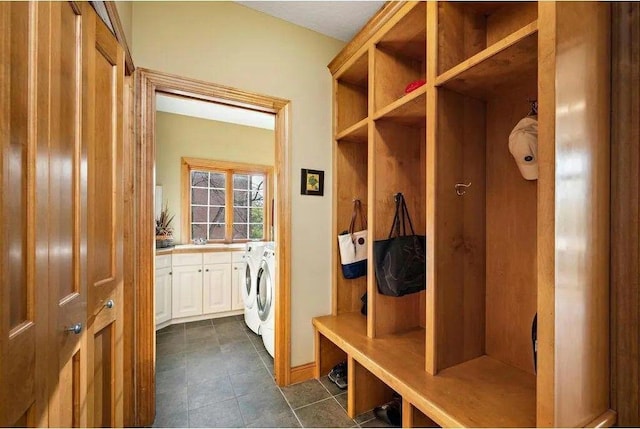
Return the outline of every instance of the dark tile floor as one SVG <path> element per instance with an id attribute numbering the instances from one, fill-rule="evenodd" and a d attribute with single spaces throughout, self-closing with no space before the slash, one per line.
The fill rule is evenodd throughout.
<path id="1" fill-rule="evenodd" d="M 325 377 L 320 380 L 310 380 L 280 389 L 273 380 L 273 360 L 264 348 L 261 338 L 248 329 L 244 323 L 243 316 L 224 318 L 169 326 L 157 332 L 156 417 L 153 427 L 386 427 L 385 422 L 378 420 L 370 411 L 350 420 L 346 413 L 346 391 L 342 391 Z"/>

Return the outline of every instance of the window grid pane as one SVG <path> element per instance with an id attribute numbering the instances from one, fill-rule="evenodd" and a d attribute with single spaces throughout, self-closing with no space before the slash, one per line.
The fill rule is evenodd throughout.
<path id="1" fill-rule="evenodd" d="M 226 188 L 226 173 L 213 171 L 211 172 L 205 171 L 191 170 L 191 231 L 192 239 L 220 240 L 225 238 L 225 220 Z"/>
<path id="2" fill-rule="evenodd" d="M 234 239 L 264 239 L 264 191 L 266 179 L 265 174 L 234 174 Z"/>
<path id="3" fill-rule="evenodd" d="M 192 238 L 204 238 L 208 240 L 221 240 L 225 238 L 225 225 L 227 220 L 225 215 L 226 195 L 228 191 L 233 192 L 233 217 L 232 240 L 255 240 L 264 238 L 264 223 L 265 217 L 264 198 L 266 183 L 266 175 L 260 173 L 256 174 L 236 173 L 232 174 L 232 183 L 227 184 L 227 173 L 218 171 L 205 171 L 191 170 L 191 226 Z"/>

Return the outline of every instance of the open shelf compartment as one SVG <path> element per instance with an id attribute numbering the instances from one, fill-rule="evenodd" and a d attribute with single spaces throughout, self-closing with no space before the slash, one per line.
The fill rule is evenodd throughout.
<path id="1" fill-rule="evenodd" d="M 436 79 L 436 85 L 445 87 L 459 93 L 472 96 L 476 98 L 485 99 L 497 96 L 508 88 L 518 84 L 518 82 L 530 80 L 537 75 L 537 66 L 538 24 L 536 20 L 506 37 L 501 41 L 480 52 L 442 74 Z"/>
<path id="2" fill-rule="evenodd" d="M 364 124 L 343 139 L 335 143 L 334 150 L 334 171 L 340 172 L 334 176 L 335 187 L 334 200 L 334 237 L 349 229 L 354 205 L 354 199 L 360 200 L 363 214 L 367 217 L 368 201 L 368 146 L 366 138 L 367 124 L 365 119 Z M 354 279 L 345 279 L 341 269 L 340 252 L 337 237 L 333 242 L 335 255 L 334 280 L 334 292 L 333 296 L 334 314 L 339 314 L 360 311 L 362 304 L 361 298 L 367 290 L 367 276 Z M 358 216 L 355 228 L 360 231 L 360 220 Z M 364 140 L 356 137 L 364 133 Z"/>
<path id="3" fill-rule="evenodd" d="M 375 46 L 374 57 L 374 111 L 377 112 L 404 97 L 407 85 L 419 79 L 426 80 L 426 3 L 419 2 L 386 33 L 382 37 Z"/>
<path id="4" fill-rule="evenodd" d="M 538 7 L 537 2 L 438 2 L 438 57 L 437 74 L 441 75 L 486 49 L 504 43 L 508 36 L 536 21 L 538 17 Z"/>
<path id="5" fill-rule="evenodd" d="M 336 127 L 335 131 L 337 135 L 351 127 L 355 124 L 360 122 L 368 116 L 368 83 L 369 79 L 368 56 L 368 51 L 366 51 L 346 68 L 346 69 L 336 76 L 335 81 L 335 91 L 336 97 L 334 111 L 336 116 L 335 121 Z"/>
<path id="6" fill-rule="evenodd" d="M 388 238 L 395 212 L 395 194 L 403 193 L 416 235 L 425 235 L 426 227 L 425 169 L 426 165 L 426 136 L 425 127 L 408 126 L 391 121 L 375 121 L 373 140 L 374 163 L 371 167 L 373 171 L 373 193 L 374 207 L 369 222 L 369 233 L 372 240 L 383 240 Z M 369 335 L 374 338 L 399 333 L 411 329 L 425 326 L 425 291 L 399 297 L 386 296 L 378 292 L 376 278 L 372 274 L 369 286 L 369 300 L 368 307 L 372 317 Z"/>

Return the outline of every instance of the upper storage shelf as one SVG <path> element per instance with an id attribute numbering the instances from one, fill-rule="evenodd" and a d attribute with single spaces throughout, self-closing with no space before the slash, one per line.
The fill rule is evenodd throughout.
<path id="1" fill-rule="evenodd" d="M 403 103 L 398 100 L 412 102 L 417 96 L 409 92 L 410 97 L 405 92 L 406 87 L 411 83 L 418 80 L 426 80 L 426 6 L 425 2 L 418 2 L 376 43 L 374 53 L 374 108 L 376 118 L 380 118 L 384 114 L 396 109 Z M 415 116 L 416 110 L 410 108 L 405 111 L 411 116 Z M 397 117 L 406 110 L 395 111 Z M 421 88 L 422 94 L 425 88 Z"/>
<path id="2" fill-rule="evenodd" d="M 538 24 L 536 20 L 445 72 L 436 79 L 436 86 L 443 86 L 459 93 L 483 99 L 489 98 L 494 94 L 502 92 L 504 88 L 517 86 L 519 82 L 524 81 L 534 80 L 537 73 L 537 34 Z"/>
<path id="3" fill-rule="evenodd" d="M 368 63 L 368 53 L 366 52 L 358 58 L 339 75 L 337 76 L 335 92 L 336 98 L 334 107 L 336 116 L 336 127 L 335 134 L 339 135 L 356 124 L 367 118 L 368 114 L 368 82 L 369 78 Z"/>
<path id="4" fill-rule="evenodd" d="M 537 77 L 537 2 L 484 2 L 480 3 L 466 2 L 443 2 L 438 4 L 438 13 L 440 25 L 438 29 L 438 75 L 435 84 L 475 98 L 486 99 L 503 92 L 505 88 L 518 86 L 519 81 L 529 81 Z"/>

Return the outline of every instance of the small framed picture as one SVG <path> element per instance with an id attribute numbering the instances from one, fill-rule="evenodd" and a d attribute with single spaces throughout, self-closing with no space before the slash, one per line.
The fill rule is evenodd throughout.
<path id="1" fill-rule="evenodd" d="M 307 169 L 301 169 L 301 195 L 312 195 L 323 196 L 324 192 L 324 171 Z"/>

